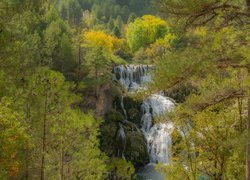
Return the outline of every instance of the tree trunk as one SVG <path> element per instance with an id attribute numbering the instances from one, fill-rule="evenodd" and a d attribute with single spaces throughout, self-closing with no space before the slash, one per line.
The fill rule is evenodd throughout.
<path id="1" fill-rule="evenodd" d="M 64 180 L 64 150 L 62 146 L 61 153 L 61 180 Z"/>
<path id="2" fill-rule="evenodd" d="M 26 149 L 25 154 L 25 179 L 28 180 L 29 178 L 29 169 L 30 163 L 29 159 L 30 157 L 30 153 L 29 149 Z M 25 110 L 26 114 L 27 123 L 31 125 L 32 124 L 31 121 L 30 109 L 29 102 L 30 93 L 29 93 L 26 99 L 26 106 Z M 27 131 L 28 134 L 31 132 Z"/>
<path id="3" fill-rule="evenodd" d="M 250 180 L 250 97 L 248 97 L 248 110 L 247 125 L 247 140 L 246 155 L 246 180 Z M 250 0 L 246 0 L 247 10 L 249 13 L 250 11 Z M 250 65 L 248 65 L 248 76 L 250 76 Z"/>
<path id="4" fill-rule="evenodd" d="M 240 127 L 240 132 L 243 132 L 243 99 L 239 97 L 238 100 L 238 109 L 240 121 L 240 126 L 239 129 Z"/>
<path id="5" fill-rule="evenodd" d="M 247 138 L 246 153 L 246 180 L 250 180 L 250 97 L 248 97 L 248 110 L 247 125 Z M 248 76 L 250 76 L 250 65 L 248 65 Z M 250 7 L 249 4 L 250 6 L 250 0 L 247 0 L 248 4 L 249 2 L 248 7 Z M 250 88 L 249 89 L 250 91 Z"/>
<path id="6" fill-rule="evenodd" d="M 28 180 L 29 178 L 29 157 L 27 151 L 25 157 L 26 161 L 25 159 L 26 162 L 25 167 L 25 179 Z"/>
<path id="7" fill-rule="evenodd" d="M 43 126 L 43 130 L 42 145 L 42 155 L 41 170 L 41 180 L 44 180 L 44 171 L 45 161 L 46 145 L 46 131 L 47 115 L 47 94 L 46 94 L 44 107 L 44 111 Z"/>
<path id="8" fill-rule="evenodd" d="M 246 179 L 249 180 L 250 180 L 250 98 L 248 98 L 248 112 L 247 127 L 247 140 L 246 155 Z"/>
<path id="9" fill-rule="evenodd" d="M 78 80 L 80 83 L 81 74 L 80 76 L 81 68 L 81 47 L 79 43 L 78 54 Z"/>
<path id="10" fill-rule="evenodd" d="M 95 80 L 96 78 L 95 87 L 95 92 L 96 102 L 98 100 L 99 88 L 98 72 L 98 65 L 96 62 L 95 67 Z"/>
<path id="11" fill-rule="evenodd" d="M 247 140 L 246 155 L 246 180 L 250 180 L 250 97 L 248 97 L 248 112 L 247 127 Z M 246 0 L 247 10 L 249 13 L 250 11 L 250 0 Z M 250 65 L 248 65 L 248 74 L 250 77 Z"/>
<path id="12" fill-rule="evenodd" d="M 64 136 L 65 122 L 66 121 L 62 120 L 61 125 L 62 125 L 61 128 L 61 134 L 62 132 L 61 137 L 62 135 L 60 146 L 61 144 L 61 165 L 60 172 L 61 180 L 64 180 L 64 157 L 65 153 L 64 142 Z"/>

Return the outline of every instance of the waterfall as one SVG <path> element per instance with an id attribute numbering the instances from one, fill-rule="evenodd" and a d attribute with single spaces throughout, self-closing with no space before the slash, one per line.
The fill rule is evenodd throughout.
<path id="1" fill-rule="evenodd" d="M 141 128 L 147 141 L 147 147 L 150 158 L 150 162 L 155 163 L 161 162 L 164 163 L 169 163 L 170 159 L 171 136 L 171 133 L 173 129 L 173 125 L 171 122 L 165 123 L 157 123 L 153 125 L 153 118 L 157 118 L 158 116 L 165 115 L 163 114 L 172 110 L 174 106 L 174 103 L 166 97 L 162 95 L 158 94 L 154 94 L 145 100 L 144 100 L 141 106 L 141 110 L 143 115 L 141 121 Z"/>
<path id="2" fill-rule="evenodd" d="M 122 124 L 120 122 L 119 125 L 119 129 L 117 133 L 117 139 L 121 141 L 122 145 L 122 149 L 121 152 L 118 152 L 118 155 L 124 158 L 125 160 L 124 155 L 124 151 L 126 147 L 126 136 L 125 131 Z"/>
<path id="3" fill-rule="evenodd" d="M 149 72 L 152 68 L 153 70 L 153 66 L 149 65 L 124 65 L 126 66 L 120 65 L 122 66 L 116 66 L 113 71 L 114 71 L 115 77 L 114 75 L 114 80 L 118 81 L 126 90 L 130 91 L 134 91 L 140 89 L 141 85 L 147 83 L 151 81 L 151 75 Z"/>
<path id="4" fill-rule="evenodd" d="M 170 163 L 171 134 L 173 129 L 173 125 L 171 122 L 161 123 L 155 123 L 154 121 L 157 117 L 161 116 L 170 111 L 174 108 L 174 104 L 172 100 L 160 93 L 158 94 L 153 94 L 144 100 L 141 106 L 141 112 L 142 116 L 141 121 L 141 130 L 144 135 L 147 142 L 147 148 L 151 163 L 160 163 L 158 162 L 166 163 Z M 118 66 L 114 68 L 114 80 L 118 82 L 129 92 L 133 92 L 141 89 L 146 88 L 146 83 L 148 83 L 152 80 L 150 72 L 153 70 L 153 66 L 147 65 L 128 65 L 124 66 Z M 125 122 L 127 122 L 127 115 L 126 110 L 124 107 L 123 96 L 121 99 L 121 106 L 124 113 L 125 118 Z M 121 127 L 118 131 L 122 131 Z"/>
<path id="5" fill-rule="evenodd" d="M 126 121 L 127 119 L 127 113 L 124 107 L 124 97 L 122 95 L 121 100 L 121 105 L 125 118 Z"/>

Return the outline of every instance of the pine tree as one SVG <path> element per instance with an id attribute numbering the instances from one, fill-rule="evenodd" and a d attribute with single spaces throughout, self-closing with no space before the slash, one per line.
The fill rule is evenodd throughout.
<path id="1" fill-rule="evenodd" d="M 42 68 L 30 78 L 27 96 L 29 101 L 23 102 L 30 105 L 27 117 L 29 117 L 31 126 L 30 133 L 35 143 L 35 145 L 29 155 L 32 157 L 29 164 L 29 169 L 34 169 L 37 165 L 41 171 L 39 174 L 30 174 L 31 178 L 37 176 L 42 179 L 49 178 L 55 179 L 59 178 L 67 178 L 78 177 L 79 173 L 86 172 L 86 176 L 95 176 L 99 179 L 104 175 L 105 168 L 104 161 L 106 157 L 100 151 L 98 147 L 99 143 L 98 139 L 100 120 L 95 120 L 91 113 L 87 114 L 82 113 L 79 109 L 72 109 L 72 104 L 78 102 L 80 98 L 71 92 L 72 85 L 66 82 L 61 74 L 57 72 Z M 98 171 L 97 170 L 96 165 L 88 164 L 90 165 L 84 164 L 84 167 L 81 163 L 88 159 L 89 158 L 100 165 Z M 91 175 L 93 171 L 96 175 Z M 67 168 L 70 171 L 66 171 Z"/>
<path id="2" fill-rule="evenodd" d="M 128 22 L 128 24 L 133 22 L 137 17 L 135 13 L 131 13 L 128 18 L 127 24 Z"/>
<path id="3" fill-rule="evenodd" d="M 112 31 L 112 34 L 116 36 L 117 38 L 121 37 L 121 34 L 120 29 L 116 26 L 115 26 Z"/>
<path id="4" fill-rule="evenodd" d="M 239 155 L 244 147 L 244 133 L 249 132 L 243 122 L 247 123 L 249 118 L 246 113 L 242 113 L 242 109 L 247 109 L 247 99 L 249 91 L 249 76 L 248 72 L 249 66 L 249 53 L 246 52 L 249 48 L 248 29 L 247 21 L 249 12 L 242 3 L 237 2 L 211 1 L 202 3 L 199 1 L 184 1 L 186 2 L 162 0 L 160 5 L 163 12 L 182 23 L 183 26 L 179 26 L 176 22 L 178 30 L 185 34 L 182 40 L 185 45 L 178 49 L 172 49 L 163 56 L 155 59 L 157 65 L 157 69 L 155 74 L 156 80 L 155 86 L 168 90 L 181 84 L 186 83 L 192 83 L 197 89 L 199 93 L 192 93 L 188 98 L 176 111 L 175 122 L 185 123 L 186 129 L 190 123 L 191 130 L 188 138 L 194 135 L 193 147 L 189 145 L 188 153 L 194 153 L 194 156 L 189 155 L 185 161 L 187 163 L 191 161 L 188 172 L 184 170 L 183 175 L 184 176 L 191 172 L 190 178 L 194 179 L 201 175 L 206 174 L 214 179 L 229 178 L 238 178 L 239 174 L 232 175 L 231 169 L 224 169 L 224 172 L 219 172 L 220 168 L 217 162 L 214 170 L 209 163 L 219 157 L 215 154 L 202 160 L 199 165 L 199 158 L 206 157 L 196 151 L 204 151 L 205 145 L 201 146 L 198 150 L 199 143 L 204 144 L 206 142 L 196 140 L 204 136 L 204 132 L 201 127 L 196 127 L 198 121 L 203 121 L 208 117 L 212 119 L 217 119 L 216 117 L 210 117 L 211 113 L 216 116 L 222 114 L 228 117 L 228 121 L 233 116 L 232 128 L 235 132 L 231 134 L 237 137 L 233 143 L 229 143 L 233 149 L 229 155 L 227 149 L 220 151 L 220 156 L 229 157 L 228 163 L 238 164 L 235 168 L 239 168 L 240 174 L 244 174 L 243 162 Z M 218 150 L 227 146 L 225 137 L 217 137 L 212 139 L 219 142 L 208 143 L 211 147 L 213 153 Z M 209 129 L 215 132 L 222 127 L 215 122 Z M 177 163 L 175 167 L 181 166 L 186 163 Z M 218 124 L 223 122 L 222 118 L 218 118 Z M 191 134 L 192 130 L 197 131 L 196 134 Z M 241 23 L 238 23 L 237 18 L 241 18 Z M 223 14 L 228 11 L 232 15 Z M 248 171 L 245 178 L 249 179 Z M 231 111 L 236 111 L 236 112 L 230 115 Z M 184 26 L 184 30 L 179 28 Z M 203 168 L 198 167 L 203 164 Z M 186 130 L 188 135 L 189 130 Z M 232 110 L 227 111 L 228 108 Z"/>
<path id="5" fill-rule="evenodd" d="M 113 43 L 114 39 L 113 37 L 108 35 L 101 31 L 88 31 L 90 32 L 85 32 L 83 36 L 84 38 L 82 45 L 82 46 L 86 51 L 85 63 L 83 68 L 89 73 L 85 79 L 85 80 L 88 85 L 94 89 L 94 95 L 96 99 L 97 100 L 98 100 L 100 87 L 107 82 L 110 78 L 110 74 L 112 59 L 111 57 L 113 52 Z"/>
<path id="6" fill-rule="evenodd" d="M 22 164 L 23 156 L 23 152 L 30 148 L 30 136 L 26 132 L 27 126 L 24 126 L 23 122 L 24 120 L 24 116 L 16 110 L 13 101 L 9 98 L 2 98 L 0 102 L 0 127 L 1 131 L 0 136 L 0 141 L 1 145 L 0 150 L 0 179 L 16 178 L 20 171 Z"/>

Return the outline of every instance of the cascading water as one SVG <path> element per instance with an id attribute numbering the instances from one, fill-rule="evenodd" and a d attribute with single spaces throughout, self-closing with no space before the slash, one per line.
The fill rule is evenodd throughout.
<path id="1" fill-rule="evenodd" d="M 141 106 L 141 112 L 142 116 L 141 121 L 141 130 L 144 135 L 147 142 L 147 148 L 150 159 L 150 163 L 157 163 L 161 162 L 166 164 L 170 162 L 171 132 L 172 134 L 173 126 L 172 122 L 162 123 L 155 123 L 154 120 L 168 112 L 169 112 L 174 108 L 174 104 L 172 100 L 160 93 L 158 94 L 153 94 L 144 100 Z M 128 92 L 135 92 L 136 90 L 145 89 L 147 84 L 152 80 L 150 72 L 154 67 L 147 65 L 128 65 L 126 66 L 118 66 L 114 68 L 114 80 L 118 81 Z M 163 177 L 154 171 L 156 170 L 150 166 L 146 166 L 142 171 L 141 175 L 146 179 L 162 179 Z M 124 113 L 125 118 L 125 122 L 127 122 L 127 115 L 126 110 L 124 107 L 123 96 L 121 103 L 122 109 Z"/>
<path id="2" fill-rule="evenodd" d="M 124 97 L 122 95 L 121 100 L 121 105 L 125 118 L 126 121 L 127 119 L 127 113 L 124 107 Z"/>
<path id="3" fill-rule="evenodd" d="M 122 66 L 117 66 L 114 68 L 114 72 L 115 76 L 114 75 L 114 80 L 118 81 L 126 90 L 130 91 L 134 91 L 140 89 L 141 85 L 151 81 L 151 75 L 149 72 L 153 67 L 149 65 L 125 65 L 127 66 L 120 65 Z"/>
<path id="4" fill-rule="evenodd" d="M 121 151 L 122 152 L 118 152 L 118 155 L 124 158 L 124 152 L 126 145 L 126 135 L 122 124 L 120 122 L 119 124 L 119 129 L 117 133 L 117 139 L 121 141 L 119 142 L 121 142 L 123 147 Z"/>
<path id="5" fill-rule="evenodd" d="M 162 115 L 167 112 L 172 110 L 174 106 L 174 103 L 170 100 L 162 95 L 158 94 L 154 94 L 150 96 L 150 97 L 143 101 L 143 103 L 141 106 L 143 116 L 142 117 L 141 124 L 141 128 L 147 141 L 147 147 L 150 158 L 150 162 L 155 163 L 161 162 L 164 163 L 168 163 L 170 160 L 171 133 L 173 128 L 173 126 L 171 122 L 165 123 L 157 123 L 153 125 L 153 118 L 157 118 L 157 117 Z"/>

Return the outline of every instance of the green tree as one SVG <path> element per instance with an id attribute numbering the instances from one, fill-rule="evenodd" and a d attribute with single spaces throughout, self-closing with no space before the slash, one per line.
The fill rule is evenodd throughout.
<path id="1" fill-rule="evenodd" d="M 97 99 L 99 95 L 100 86 L 103 84 L 107 83 L 107 82 L 111 77 L 110 71 L 111 59 L 110 55 L 107 52 L 103 47 L 95 47 L 88 51 L 86 62 L 86 66 L 89 71 L 88 76 L 89 80 L 88 80 L 91 84 L 95 85 L 95 95 Z"/>
<path id="2" fill-rule="evenodd" d="M 111 78 L 112 63 L 116 61 L 117 58 L 114 57 L 114 44 L 116 40 L 115 38 L 109 35 L 108 35 L 101 31 L 87 31 L 89 32 L 85 32 L 83 36 L 84 40 L 82 46 L 86 51 L 86 55 L 84 67 L 88 72 L 88 75 L 86 80 L 90 85 L 94 86 L 96 99 L 98 99 L 99 95 L 99 90 L 101 86 L 102 85 L 107 83 Z"/>
<path id="3" fill-rule="evenodd" d="M 107 25 L 107 27 L 110 31 L 113 30 L 114 26 L 115 26 L 114 21 L 114 20 L 111 16 Z"/>
<path id="4" fill-rule="evenodd" d="M 112 179 L 129 179 L 127 180 L 132 179 L 132 175 L 134 174 L 135 170 L 133 164 L 131 162 L 127 162 L 126 160 L 118 158 L 112 158 L 110 160 L 108 168 L 109 172 L 109 178 Z"/>
<path id="5" fill-rule="evenodd" d="M 67 94 L 68 85 L 64 84 L 64 80 L 63 76 L 59 73 L 49 70 L 45 69 L 41 69 L 35 74 L 30 78 L 29 89 L 27 96 L 29 96 L 30 104 L 29 108 L 30 116 L 32 117 L 31 121 L 34 121 L 32 129 L 34 130 L 32 133 L 35 139 L 36 145 L 34 152 L 40 151 L 40 155 L 34 161 L 34 163 L 38 163 L 40 168 L 40 178 L 44 179 L 49 176 L 47 166 L 48 168 L 48 154 L 52 145 L 50 142 L 50 133 L 49 128 L 62 112 L 65 105 L 64 103 L 68 101 L 71 102 Z M 39 128 L 42 131 L 38 131 Z M 40 158 L 40 164 L 38 162 Z"/>
<path id="6" fill-rule="evenodd" d="M 17 176 L 21 168 L 21 162 L 23 158 L 22 154 L 25 150 L 30 148 L 30 136 L 26 132 L 27 127 L 23 125 L 24 118 L 23 114 L 22 114 L 15 110 L 14 111 L 13 100 L 6 98 L 2 98 L 0 102 L 0 131 L 1 129 L 0 136 L 0 141 L 1 145 L 0 150 L 0 177 L 1 179 L 14 178 Z"/>
<path id="7" fill-rule="evenodd" d="M 95 177 L 98 179 L 102 179 L 105 169 L 104 160 L 105 162 L 105 155 L 103 155 L 99 149 L 99 142 L 97 138 L 99 131 L 100 120 L 95 120 L 92 114 L 90 113 L 86 115 L 78 109 L 72 109 L 72 104 L 78 102 L 81 98 L 70 92 L 72 85 L 64 81 L 64 77 L 60 73 L 46 69 L 40 69 L 30 80 L 27 96 L 28 101 L 24 102 L 28 105 L 29 110 L 28 110 L 26 115 L 30 125 L 31 125 L 30 133 L 34 139 L 35 145 L 30 154 L 32 158 L 29 164 L 29 169 L 34 169 L 37 165 L 41 170 L 39 174 L 29 174 L 30 178 L 39 177 L 42 179 L 47 178 L 69 178 L 73 176 L 78 177 L 84 172 L 90 177 Z M 91 160 L 94 162 L 85 164 Z M 97 164 L 100 165 L 97 171 Z"/>
<path id="8" fill-rule="evenodd" d="M 75 145 L 77 146 L 79 150 L 75 153 L 73 155 L 72 159 L 74 160 L 73 164 L 75 177 L 78 179 L 86 178 L 87 179 L 96 179 L 101 180 L 105 178 L 106 176 L 107 168 L 106 161 L 107 163 L 107 158 L 105 154 L 100 151 L 99 146 L 99 140 L 98 136 L 100 135 L 99 131 L 99 127 L 101 122 L 100 119 L 96 119 L 94 118 L 92 113 L 87 114 L 83 116 L 82 112 L 78 112 L 79 116 L 75 119 L 79 122 L 74 125 L 80 129 L 77 137 L 76 137 L 78 140 Z M 78 136 L 83 133 L 86 136 Z M 79 124 L 81 125 L 79 128 Z"/>
<path id="9" fill-rule="evenodd" d="M 63 21 L 59 16 L 55 9 L 53 7 L 46 13 L 45 18 L 46 28 L 44 31 L 44 37 L 43 37 L 45 45 L 43 52 L 47 62 L 45 62 L 46 65 L 50 65 L 54 70 L 57 70 L 61 72 L 67 77 L 68 77 L 75 67 L 76 63 L 75 61 L 74 50 L 72 44 L 72 33 L 68 24 Z"/>
<path id="10" fill-rule="evenodd" d="M 0 21 L 1 25 L 0 36 L 0 41 L 1 45 L 0 50 L 0 68 L 3 73 L 11 75 L 6 77 L 5 81 L 10 85 L 17 86 L 21 83 L 26 80 L 27 76 L 34 71 L 34 67 L 41 62 L 40 53 L 40 48 L 41 38 L 39 34 L 39 29 L 38 27 L 39 23 L 37 14 L 25 8 L 26 2 L 24 4 L 16 2 L 17 3 L 12 3 L 8 1 L 5 1 L 0 4 L 1 8 Z M 13 10 L 8 11 L 7 7 Z M 5 91 L 7 93 L 11 91 Z M 13 40 L 10 41 L 11 37 Z M 6 87 L 7 89 L 10 87 Z"/>
<path id="11" fill-rule="evenodd" d="M 95 4 L 95 6 L 94 4 L 91 10 L 91 11 L 96 18 L 100 19 L 102 16 L 101 10 L 101 6 L 97 4 Z"/>
<path id="12" fill-rule="evenodd" d="M 137 17 L 135 13 L 131 13 L 128 18 L 127 24 L 128 22 L 128 24 L 133 22 Z"/>
<path id="13" fill-rule="evenodd" d="M 120 29 L 116 26 L 115 26 L 112 31 L 112 34 L 116 36 L 117 38 L 121 37 L 121 34 Z"/>
<path id="14" fill-rule="evenodd" d="M 63 75 L 50 69 L 61 71 L 68 78 L 74 66 L 74 53 L 71 29 L 69 25 L 60 18 L 55 8 L 47 2 L 43 3 L 40 1 L 0 1 L 0 53 L 0 136 L 1 145 L 0 150 L 0 179 L 52 179 L 77 178 L 79 173 L 84 172 L 89 179 L 104 179 L 105 166 L 104 162 L 106 158 L 99 149 L 99 139 L 98 141 L 100 120 L 95 120 L 92 113 L 84 114 L 76 107 L 79 102 L 79 97 L 72 92 L 75 86 L 70 83 L 66 82 Z M 54 1 L 50 3 L 57 5 L 58 2 Z M 93 159 L 92 163 L 89 162 Z"/>
<path id="15" fill-rule="evenodd" d="M 192 130 L 187 131 L 187 137 L 194 141 L 184 140 L 190 144 L 183 144 L 181 148 L 186 149 L 187 158 L 180 162 L 177 161 L 173 170 L 178 170 L 180 166 L 183 171 L 178 178 L 184 178 L 195 179 L 202 175 L 208 176 L 214 179 L 224 179 L 244 178 L 244 172 L 242 156 L 239 155 L 244 149 L 246 139 L 244 139 L 245 133 L 249 134 L 245 124 L 249 121 L 247 115 L 247 99 L 249 95 L 249 54 L 246 49 L 249 49 L 249 33 L 246 29 L 250 28 L 247 23 L 249 11 L 246 5 L 245 1 L 238 2 L 234 1 L 206 1 L 201 3 L 200 1 L 184 1 L 186 2 L 162 0 L 160 3 L 161 10 L 175 21 L 176 27 L 184 34 L 185 38 L 184 46 L 178 49 L 171 49 L 162 56 L 155 59 L 157 66 L 155 76 L 156 83 L 155 87 L 162 89 L 168 90 L 186 82 L 191 83 L 197 88 L 198 92 L 190 94 L 186 101 L 177 108 L 174 122 L 182 124 L 183 127 L 187 129 L 188 125 L 187 119 Z M 227 143 L 227 139 L 230 138 L 229 134 L 234 136 L 235 141 Z M 238 165 L 232 173 L 231 164 Z M 225 13 L 226 11 L 231 13 L 230 19 Z M 228 132 L 224 132 L 224 127 L 230 125 L 230 127 L 226 128 Z M 232 146 L 232 151 L 228 151 L 228 145 Z M 202 121 L 207 121 L 210 120 L 206 126 Z M 236 19 L 238 18 L 242 19 L 240 24 Z M 182 153 L 177 159 L 184 157 Z M 245 178 L 249 179 L 248 172 Z M 181 26 L 176 22 L 177 21 L 181 22 Z M 183 169 L 183 165 L 189 167 Z M 230 129 L 230 133 L 226 135 L 222 135 L 229 132 Z"/>
<path id="16" fill-rule="evenodd" d="M 126 22 L 128 19 L 130 12 L 130 11 L 127 5 L 126 5 L 124 6 L 123 6 L 121 10 L 121 14 L 123 18 L 124 21 Z"/>
<path id="17" fill-rule="evenodd" d="M 117 16 L 115 23 L 118 28 L 121 29 L 123 28 L 124 23 L 122 18 L 119 14 L 119 16 Z"/>
<path id="18" fill-rule="evenodd" d="M 141 18 L 136 19 L 133 23 L 129 23 L 126 37 L 127 36 L 128 43 L 132 51 L 134 52 L 138 50 L 142 47 L 146 47 L 152 43 L 154 43 L 158 38 L 162 38 L 163 37 L 169 32 L 169 28 L 166 22 L 158 18 L 150 15 L 146 15 Z"/>

